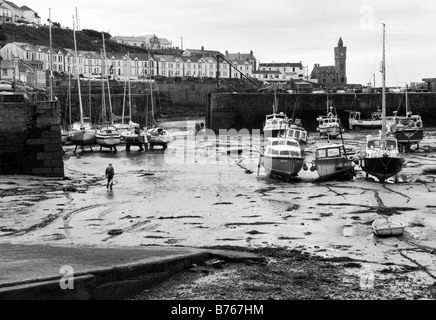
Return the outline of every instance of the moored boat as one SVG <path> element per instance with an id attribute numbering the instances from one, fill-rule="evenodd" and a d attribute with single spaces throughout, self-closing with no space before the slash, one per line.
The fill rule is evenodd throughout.
<path id="1" fill-rule="evenodd" d="M 267 175 L 273 174 L 281 177 L 289 181 L 293 177 L 297 176 L 305 164 L 305 160 L 302 153 L 301 148 L 297 140 L 292 138 L 278 137 L 267 138 L 266 144 L 264 148 L 261 148 L 259 164 L 263 166 Z"/>
<path id="2" fill-rule="evenodd" d="M 334 109 L 333 102 L 327 98 L 327 115 L 320 115 L 317 119 L 318 123 L 317 130 L 320 134 L 320 136 L 326 136 L 329 140 L 330 138 L 334 139 L 345 130 L 341 127 L 341 122 Z"/>
<path id="3" fill-rule="evenodd" d="M 284 135 L 289 124 L 289 118 L 282 112 L 278 113 L 278 104 L 277 100 L 276 91 L 274 91 L 274 103 L 272 107 L 274 113 L 266 115 L 264 124 L 263 129 L 263 134 L 265 138 L 272 137 L 276 137 L 280 135 Z"/>
<path id="4" fill-rule="evenodd" d="M 162 146 L 166 150 L 167 146 L 174 138 L 171 133 L 167 130 L 162 128 L 157 127 L 159 128 L 152 128 L 147 130 L 147 139 L 151 149 L 155 146 Z"/>
<path id="5" fill-rule="evenodd" d="M 117 151 L 116 146 L 120 144 L 122 139 L 121 135 L 113 125 L 106 125 L 108 126 L 103 126 L 95 133 L 96 142 L 101 148 L 103 147 L 112 149 L 113 148 L 116 152 Z"/>
<path id="6" fill-rule="evenodd" d="M 420 115 L 414 114 L 410 111 L 408 99 L 407 88 L 406 84 L 406 103 L 406 116 L 398 116 L 396 111 L 393 116 L 387 118 L 387 133 L 397 139 L 398 143 L 405 151 L 409 151 L 411 146 L 412 145 L 416 144 L 418 149 L 420 143 L 424 136 L 423 126 L 423 122 Z"/>
<path id="7" fill-rule="evenodd" d="M 354 129 L 359 128 L 368 129 L 381 128 L 382 124 L 382 122 L 381 111 L 377 111 L 371 112 L 371 114 L 370 118 L 362 119 L 361 116 L 361 112 L 359 111 L 350 111 L 349 118 L 348 117 L 349 127 L 350 129 Z"/>
<path id="8" fill-rule="evenodd" d="M 374 137 L 368 134 L 366 141 L 365 149 L 364 153 L 360 155 L 360 167 L 366 172 L 366 176 L 372 175 L 379 179 L 380 182 L 385 182 L 385 180 L 395 175 L 395 180 L 397 180 L 397 174 L 402 170 L 404 161 L 399 151 L 397 139 L 393 136 L 387 136 L 386 129 L 386 110 L 385 69 L 385 26 L 383 23 L 383 49 L 382 72 L 382 128 L 378 137 Z"/>
<path id="9" fill-rule="evenodd" d="M 331 144 L 329 145 L 321 146 L 316 148 L 315 153 L 315 158 L 312 165 L 311 170 L 312 171 L 316 170 L 321 180 L 327 180 L 341 178 L 346 176 L 351 177 L 354 175 L 354 167 L 355 165 L 353 157 L 349 157 L 346 152 L 344 144 Z"/>
<path id="10" fill-rule="evenodd" d="M 308 135 L 306 129 L 302 126 L 301 119 L 295 119 L 286 129 L 286 131 L 284 135 L 280 135 L 289 138 L 293 138 L 298 141 L 302 152 L 304 152 L 308 144 Z"/>

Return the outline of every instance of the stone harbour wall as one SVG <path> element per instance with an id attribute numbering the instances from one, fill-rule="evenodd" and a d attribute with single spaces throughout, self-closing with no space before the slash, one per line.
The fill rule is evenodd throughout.
<path id="1" fill-rule="evenodd" d="M 315 131 L 318 124 L 316 118 L 320 115 L 325 115 L 327 111 L 327 98 L 333 101 L 343 126 L 347 131 L 349 127 L 348 121 L 349 111 L 361 111 L 362 119 L 370 117 L 370 113 L 381 107 L 381 94 L 328 94 L 303 94 L 295 93 L 289 94 L 282 93 L 277 94 L 278 112 L 283 112 L 291 118 L 300 118 L 306 130 Z M 216 134 L 221 129 L 233 129 L 240 130 L 244 128 L 249 130 L 262 129 L 266 115 L 273 113 L 274 93 L 212 93 L 209 98 L 206 108 L 206 127 L 212 129 Z M 413 112 L 422 116 L 424 127 L 436 126 L 436 93 L 408 93 L 409 107 Z M 387 116 L 392 115 L 394 111 L 398 111 L 398 115 L 405 115 L 405 93 L 388 93 L 386 98 Z"/>
<path id="2" fill-rule="evenodd" d="M 61 138 L 61 131 L 60 106 L 59 101 L 46 101 L 33 103 L 23 97 L 21 100 L 16 98 L 20 94 L 17 94 L 13 100 L 10 95 L 0 95 L 0 174 L 16 174 L 31 175 L 49 177 L 64 177 L 63 152 Z"/>

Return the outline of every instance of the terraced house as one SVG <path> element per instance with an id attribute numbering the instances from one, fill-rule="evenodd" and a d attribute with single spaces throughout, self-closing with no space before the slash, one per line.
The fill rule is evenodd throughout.
<path id="1" fill-rule="evenodd" d="M 50 47 L 34 45 L 28 43 L 16 42 L 6 44 L 0 51 L 2 58 L 9 61 L 23 61 L 42 72 L 52 70 L 59 73 L 70 74 L 74 76 L 81 75 L 87 78 L 99 78 L 109 75 L 115 79 L 122 80 L 129 78 L 133 80 L 140 80 L 151 76 L 178 77 L 215 77 L 217 72 L 224 78 L 239 78 L 241 73 L 248 77 L 253 75 L 253 62 L 246 59 L 225 60 L 216 58 L 223 55 L 217 51 L 194 50 L 190 49 L 184 51 L 183 56 L 133 53 L 107 52 L 105 56 L 100 52 L 80 51 L 76 53 L 73 49 L 55 48 L 50 52 Z M 37 85 L 45 85 L 41 83 Z"/>
<path id="2" fill-rule="evenodd" d="M 37 13 L 26 5 L 19 7 L 14 3 L 10 1 L 0 1 L 0 23 L 14 23 L 18 24 L 20 23 L 34 25 L 41 25 L 41 19 Z"/>

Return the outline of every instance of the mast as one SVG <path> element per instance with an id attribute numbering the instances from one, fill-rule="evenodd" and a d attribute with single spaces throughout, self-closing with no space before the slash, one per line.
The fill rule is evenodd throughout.
<path id="1" fill-rule="evenodd" d="M 75 49 L 76 67 L 75 65 L 76 69 L 77 77 L 79 102 L 80 114 L 80 121 L 82 125 L 84 124 L 83 113 L 83 109 L 81 95 L 80 79 L 78 65 L 78 59 L 77 48 L 75 30 L 76 32 L 76 25 L 74 17 L 74 14 L 73 17 L 73 27 L 74 45 Z M 76 20 L 77 18 L 77 7 L 76 9 Z"/>
<path id="2" fill-rule="evenodd" d="M 52 26 L 51 15 L 51 8 L 49 8 L 49 30 L 50 48 L 50 100 L 53 100 L 53 56 L 52 39 L 51 24 Z"/>
<path id="3" fill-rule="evenodd" d="M 110 91 L 109 74 L 107 80 L 108 94 L 109 106 L 110 115 L 109 117 L 111 126 L 113 123 L 112 113 L 112 109 L 111 98 Z M 103 41 L 103 51 L 104 59 L 106 59 L 105 42 L 104 36 L 104 32 L 102 33 Z M 103 81 L 104 83 L 104 78 Z"/>
<path id="4" fill-rule="evenodd" d="M 104 61 L 105 57 L 103 53 L 103 48 L 101 52 L 102 71 L 102 125 L 104 122 L 106 117 L 106 113 L 105 96 L 105 88 L 104 84 L 105 80 L 105 65 Z"/>
<path id="5" fill-rule="evenodd" d="M 128 73 L 127 71 L 128 77 L 128 90 L 129 106 L 129 110 L 130 120 L 132 115 L 132 110 L 131 93 L 130 76 L 131 73 L 130 58 L 129 52 L 127 53 L 128 57 L 127 61 L 128 69 Z M 124 113 L 124 110 L 123 111 Z"/>
<path id="6" fill-rule="evenodd" d="M 405 94 L 406 100 L 405 102 L 406 106 L 406 116 L 408 116 L 409 109 L 408 98 L 408 86 L 406 82 L 406 90 Z"/>
<path id="7" fill-rule="evenodd" d="M 384 143 L 386 139 L 386 104 L 385 83 L 386 79 L 385 58 L 385 25 L 386 24 L 382 23 L 383 27 L 383 42 L 382 63 L 382 113 L 382 126 L 381 137 L 381 141 L 384 145 Z"/>
<path id="8" fill-rule="evenodd" d="M 150 88 L 150 92 L 151 110 L 151 118 L 150 122 L 151 126 L 150 126 L 151 128 L 154 124 L 153 119 L 154 121 L 154 106 L 153 102 L 152 87 L 152 82 L 150 70 L 150 63 L 151 65 L 150 56 L 150 52 L 148 52 L 149 62 L 149 66 L 148 64 L 149 70 Z"/>

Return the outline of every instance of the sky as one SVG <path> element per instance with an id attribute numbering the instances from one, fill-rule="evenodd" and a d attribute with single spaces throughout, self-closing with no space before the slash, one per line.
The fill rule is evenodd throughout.
<path id="1" fill-rule="evenodd" d="M 369 84 L 381 85 L 380 63 L 382 59 L 382 23 L 386 24 L 386 86 L 403 86 L 407 83 L 420 81 L 424 78 L 436 78 L 436 0 L 411 1 L 407 0 L 323 0 L 167 0 L 163 1 L 137 0 L 112 1 L 94 0 L 28 0 L 12 1 L 19 6 L 25 5 L 36 11 L 42 19 L 42 23 L 46 23 L 50 13 L 53 21 L 72 28 L 77 7 L 80 29 L 89 29 L 108 32 L 113 36 L 137 36 L 152 34 L 172 41 L 173 45 L 185 49 L 199 49 L 203 46 L 207 50 L 234 53 L 248 53 L 252 50 L 259 63 L 270 63 L 301 62 L 310 74 L 316 62 L 323 66 L 334 65 L 334 49 L 340 37 L 347 48 L 347 59 L 346 63 L 348 83 Z"/>

